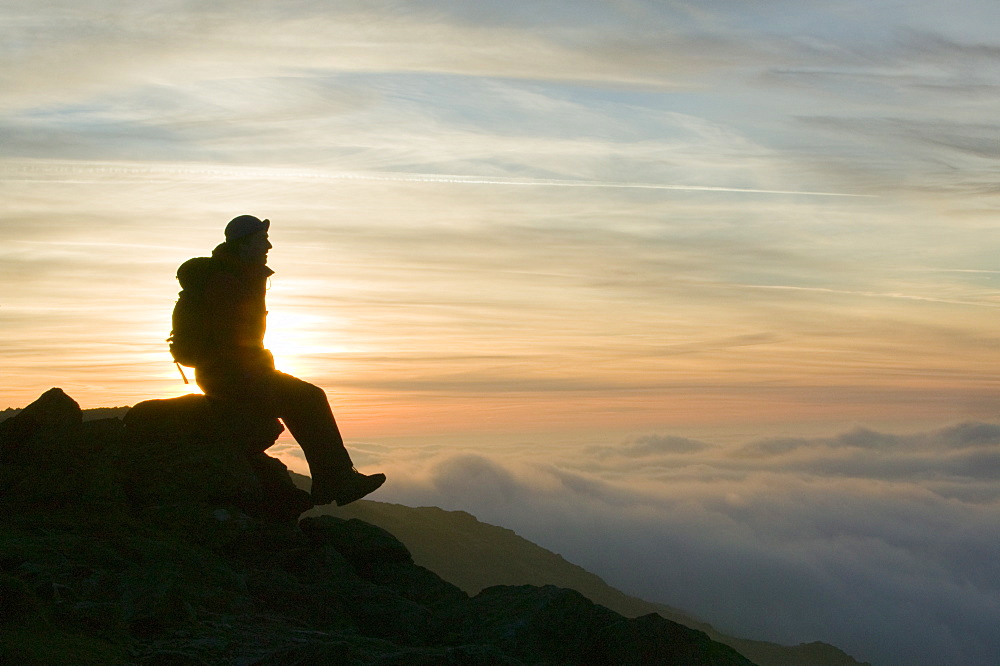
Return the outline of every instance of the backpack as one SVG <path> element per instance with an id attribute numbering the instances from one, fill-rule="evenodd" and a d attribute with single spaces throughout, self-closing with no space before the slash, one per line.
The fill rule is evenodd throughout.
<path id="1" fill-rule="evenodd" d="M 195 367 L 203 363 L 209 356 L 209 324 L 210 318 L 204 296 L 204 291 L 210 275 L 215 269 L 215 261 L 208 257 L 196 257 L 185 262 L 178 268 L 177 278 L 182 288 L 172 313 L 172 331 L 168 340 L 170 353 L 176 363 L 190 367 Z"/>

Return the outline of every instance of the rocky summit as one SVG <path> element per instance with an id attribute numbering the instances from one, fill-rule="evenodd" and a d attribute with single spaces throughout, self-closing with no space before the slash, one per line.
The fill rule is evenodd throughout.
<path id="1" fill-rule="evenodd" d="M 752 662 L 705 634 L 652 614 L 628 619 L 570 590 L 549 586 L 492 586 L 472 597 L 414 562 L 408 549 L 387 531 L 361 520 L 322 516 L 299 519 L 312 505 L 307 493 L 295 487 L 284 464 L 263 453 L 282 430 L 277 420 L 223 412 L 198 395 L 139 403 L 122 418 L 83 421 L 79 405 L 59 389 L 52 389 L 0 426 L 0 664 L 225 664 L 229 665 L 352 664 L 407 665 L 622 664 L 744 665 Z"/>

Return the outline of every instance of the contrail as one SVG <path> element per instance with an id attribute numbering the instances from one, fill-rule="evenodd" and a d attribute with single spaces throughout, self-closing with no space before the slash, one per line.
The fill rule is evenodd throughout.
<path id="1" fill-rule="evenodd" d="M 514 186 L 600 188 L 665 190 L 674 191 L 695 191 L 807 196 L 875 198 L 875 195 L 795 190 L 778 190 L 692 185 L 673 185 L 650 183 L 633 183 L 609 181 L 578 181 L 547 179 L 522 179 L 482 178 L 471 176 L 392 173 L 368 173 L 341 174 L 329 176 L 334 178 L 410 182 L 503 185 Z"/>
<path id="2" fill-rule="evenodd" d="M 281 180 L 350 180 L 534 187 L 554 187 L 632 189 L 697 192 L 708 192 L 829 197 L 874 198 L 875 195 L 833 192 L 724 187 L 704 185 L 522 178 L 485 177 L 449 174 L 427 174 L 400 172 L 346 172 L 296 169 L 275 167 L 243 167 L 224 165 L 172 165 L 119 162 L 79 162 L 50 160 L 26 160 L 0 165 L 8 179 L 25 181 L 38 179 L 50 181 L 60 179 L 66 182 L 89 182 L 80 178 L 80 174 L 88 174 L 99 180 L 132 177 L 200 178 L 211 178 L 231 180 L 252 179 Z"/>
<path id="3" fill-rule="evenodd" d="M 980 307 L 995 309 L 1000 308 L 1000 304 L 980 301 L 972 301 L 923 296 L 893 292 L 879 292 L 847 290 L 819 287 L 808 287 L 784 285 L 736 284 L 734 286 L 751 289 L 796 291 L 856 296 L 871 298 L 895 299 Z"/>

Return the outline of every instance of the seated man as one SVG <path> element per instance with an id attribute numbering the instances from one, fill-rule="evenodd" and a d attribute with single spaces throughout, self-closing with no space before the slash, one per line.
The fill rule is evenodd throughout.
<path id="1" fill-rule="evenodd" d="M 195 368 L 195 380 L 210 400 L 226 408 L 281 418 L 305 454 L 312 478 L 312 498 L 316 506 L 336 502 L 340 507 L 361 498 L 379 488 L 385 481 L 385 474 L 365 475 L 354 469 L 324 391 L 320 388 L 275 369 L 272 355 L 263 345 L 266 318 L 265 295 L 267 280 L 274 272 L 266 266 L 267 254 L 272 247 L 268 239 L 269 221 L 243 214 L 233 219 L 225 229 L 225 242 L 216 247 L 211 257 L 198 257 L 182 264 L 177 275 L 183 289 L 174 311 L 170 350 L 176 362 Z"/>

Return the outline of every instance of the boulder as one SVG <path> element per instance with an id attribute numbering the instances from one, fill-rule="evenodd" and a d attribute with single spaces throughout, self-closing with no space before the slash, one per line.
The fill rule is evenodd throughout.
<path id="1" fill-rule="evenodd" d="M 466 603 L 450 608 L 458 613 L 451 623 L 471 643 L 492 645 L 528 664 L 585 664 L 589 666 L 606 666 L 660 664 L 684 664 L 688 666 L 754 666 L 751 662 L 730 647 L 713 641 L 705 634 L 654 615 L 627 619 L 603 606 L 595 604 L 576 591 L 552 586 L 521 585 L 488 587 Z"/>
<path id="2" fill-rule="evenodd" d="M 115 478 L 124 430 L 119 419 L 105 419 L 83 422 L 79 405 L 59 388 L 52 388 L 16 415 L 0 423 L 0 496 L 8 505 L 24 510 L 59 510 L 86 506 L 88 510 L 110 511 L 120 500 L 120 491 Z"/>
<path id="3" fill-rule="evenodd" d="M 21 464 L 29 461 L 34 465 L 48 463 L 65 453 L 66 443 L 75 435 L 82 424 L 82 412 L 78 404 L 60 388 L 51 388 L 15 416 L 0 423 L 0 464 Z"/>
<path id="4" fill-rule="evenodd" d="M 621 666 L 639 666 L 655 662 L 659 655 L 672 655 L 673 662 L 694 666 L 700 664 L 707 666 L 751 666 L 751 662 L 732 647 L 712 640 L 706 633 L 688 628 L 653 613 L 636 618 L 621 618 L 602 629 L 597 635 L 587 659 L 588 663 Z"/>
<path id="5" fill-rule="evenodd" d="M 80 406 L 59 388 L 52 388 L 18 414 L 0 423 L 0 497 L 6 505 L 23 510 L 69 511 L 78 513 L 153 508 L 181 523 L 211 517 L 215 508 L 230 508 L 253 517 L 283 521 L 293 520 L 313 506 L 309 494 L 295 486 L 285 465 L 264 453 L 284 429 L 278 419 L 218 407 L 202 395 L 194 394 L 171 399 L 143 401 L 128 411 L 123 419 L 109 418 L 83 422 Z"/>
<path id="6" fill-rule="evenodd" d="M 276 441 L 284 428 L 278 419 L 244 412 L 222 409 L 203 395 L 192 394 L 176 398 L 144 401 L 134 406 L 124 417 L 126 436 L 123 458 L 126 491 L 132 503 L 139 506 L 183 504 L 205 504 L 215 506 L 234 506 L 249 514 L 280 519 L 294 519 L 313 506 L 309 494 L 295 486 L 284 464 L 263 452 Z"/>

